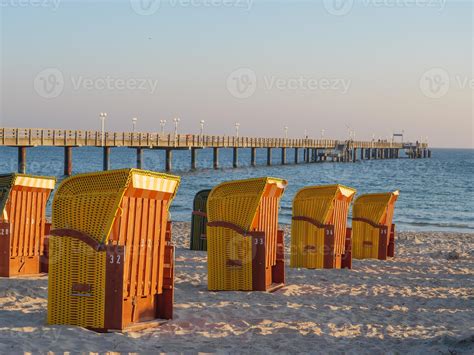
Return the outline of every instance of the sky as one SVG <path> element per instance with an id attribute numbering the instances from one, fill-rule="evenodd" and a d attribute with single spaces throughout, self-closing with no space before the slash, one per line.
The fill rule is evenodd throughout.
<path id="1" fill-rule="evenodd" d="M 274 1 L 254 0 L 151 0 L 80 1 L 52 0 L 0 0 L 1 22 L 1 92 L 0 125 L 4 127 L 30 127 L 96 130 L 100 128 L 99 113 L 107 112 L 106 127 L 108 131 L 132 131 L 132 117 L 137 117 L 137 131 L 160 131 L 160 120 L 166 120 L 165 131 L 174 131 L 173 118 L 180 117 L 178 129 L 180 133 L 198 133 L 203 119 L 205 133 L 216 135 L 235 135 L 235 122 L 240 123 L 240 136 L 283 137 L 288 126 L 288 137 L 302 138 L 305 134 L 314 138 L 346 139 L 352 134 L 357 139 L 388 138 L 395 132 L 404 132 L 405 140 L 427 140 L 432 147 L 473 148 L 473 3 L 468 0 L 369 0 Z"/>

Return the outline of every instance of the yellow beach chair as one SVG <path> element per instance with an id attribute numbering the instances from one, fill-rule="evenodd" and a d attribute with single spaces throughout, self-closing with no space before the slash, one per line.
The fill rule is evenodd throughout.
<path id="1" fill-rule="evenodd" d="M 383 260 L 394 256 L 395 238 L 395 224 L 392 223 L 395 204 L 399 195 L 399 191 L 388 193 L 383 193 L 363 195 L 356 199 L 353 209 L 352 227 L 353 229 L 353 246 L 352 250 L 354 258 L 358 259 L 373 258 Z"/>
<path id="2" fill-rule="evenodd" d="M 351 268 L 350 257 L 350 244 L 351 234 L 347 227 L 347 218 L 350 204 L 356 192 L 354 189 L 340 185 L 331 185 L 327 186 L 316 186 L 304 188 L 298 192 L 293 201 L 293 211 L 291 235 L 291 253 L 290 266 L 294 268 L 339 268 L 344 267 Z M 343 266 L 342 260 L 346 250 L 348 255 Z"/>
<path id="3" fill-rule="evenodd" d="M 214 188 L 208 197 L 208 219 L 207 236 L 208 258 L 208 288 L 212 291 L 228 291 L 233 290 L 252 291 L 273 291 L 284 284 L 284 249 L 283 232 L 278 230 L 278 216 L 280 200 L 287 185 L 285 180 L 268 177 L 238 181 L 226 182 Z"/>
<path id="4" fill-rule="evenodd" d="M 169 206 L 175 195 L 180 181 L 179 177 L 134 169 L 119 170 L 77 175 L 64 180 L 59 187 L 54 199 L 52 209 L 53 217 L 50 241 L 50 263 L 48 301 L 48 323 L 80 326 L 99 331 L 123 330 L 132 327 L 143 327 L 145 321 L 149 325 L 156 325 L 155 318 L 170 319 L 173 315 L 174 248 L 171 242 L 171 231 L 168 214 Z"/>
<path id="5" fill-rule="evenodd" d="M 32 275 L 47 271 L 47 253 L 44 246 L 45 242 L 45 237 L 48 233 L 50 225 L 46 221 L 46 208 L 50 195 L 54 188 L 56 180 L 51 177 L 32 176 L 21 174 L 0 175 L 0 277 L 8 277 L 22 275 Z"/>

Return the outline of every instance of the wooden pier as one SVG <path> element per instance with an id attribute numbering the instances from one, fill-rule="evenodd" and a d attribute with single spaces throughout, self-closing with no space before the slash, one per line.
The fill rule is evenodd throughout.
<path id="1" fill-rule="evenodd" d="M 18 147 L 18 170 L 21 174 L 27 171 L 27 149 L 40 146 L 62 147 L 64 151 L 64 175 L 72 175 L 72 152 L 74 147 L 101 147 L 103 151 L 103 170 L 109 170 L 111 149 L 115 147 L 126 147 L 136 149 L 136 167 L 141 169 L 143 158 L 143 149 L 165 150 L 165 171 L 172 171 L 172 151 L 177 150 L 191 150 L 191 169 L 196 169 L 197 154 L 198 150 L 213 148 L 213 165 L 215 169 L 219 168 L 219 150 L 223 148 L 233 148 L 233 167 L 237 168 L 239 164 L 239 149 L 251 149 L 251 166 L 256 166 L 256 149 L 267 149 L 267 165 L 272 165 L 272 154 L 275 149 L 280 150 L 282 165 L 288 164 L 287 149 L 294 149 L 294 164 L 300 163 L 300 152 L 303 151 L 303 163 L 310 163 L 331 161 L 336 162 L 355 162 L 359 160 L 384 159 L 394 159 L 401 158 L 400 151 L 405 151 L 405 157 L 412 158 L 431 158 L 431 152 L 427 143 L 401 143 L 385 141 L 357 141 L 349 140 L 345 141 L 326 139 L 315 140 L 308 139 L 266 138 L 199 135 L 182 135 L 149 133 L 110 132 L 92 131 L 24 128 L 0 128 L 0 146 Z"/>

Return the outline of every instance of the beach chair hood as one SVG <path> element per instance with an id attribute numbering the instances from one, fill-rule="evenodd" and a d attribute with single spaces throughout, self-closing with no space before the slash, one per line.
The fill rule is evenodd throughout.
<path id="1" fill-rule="evenodd" d="M 255 221 L 262 198 L 267 197 L 281 197 L 287 185 L 287 181 L 282 179 L 267 177 L 238 181 L 226 182 L 219 185 L 212 190 L 208 199 L 208 221 L 213 222 L 215 221 L 232 223 L 247 231 L 251 230 L 256 221 Z"/>
<path id="2" fill-rule="evenodd" d="M 161 198 L 171 201 L 166 205 L 167 209 L 174 198 L 180 182 L 180 177 L 154 172 L 135 169 L 118 170 L 93 173 L 80 174 L 65 180 L 59 186 L 53 202 L 53 229 L 72 229 L 87 234 L 98 242 L 107 243 L 116 214 L 121 212 L 119 207 L 124 194 L 132 194 L 136 197 Z"/>

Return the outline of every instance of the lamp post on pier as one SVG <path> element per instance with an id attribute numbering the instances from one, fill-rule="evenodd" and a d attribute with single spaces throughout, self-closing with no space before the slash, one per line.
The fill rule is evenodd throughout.
<path id="1" fill-rule="evenodd" d="M 204 131 L 204 126 L 205 122 L 206 121 L 202 120 L 200 122 L 200 135 L 202 138 Z"/>
<path id="2" fill-rule="evenodd" d="M 134 134 L 136 130 L 136 126 L 138 119 L 137 117 L 133 117 L 132 120 L 132 131 Z"/>
<path id="3" fill-rule="evenodd" d="M 164 135 L 164 132 L 165 126 L 167 122 L 166 120 L 160 120 L 161 134 L 162 135 Z"/>
<path id="4" fill-rule="evenodd" d="M 103 112 L 99 114 L 99 118 L 101 121 L 101 146 L 104 146 L 105 144 L 105 121 L 107 117 L 107 113 Z"/>
<path id="5" fill-rule="evenodd" d="M 178 127 L 180 120 L 180 118 L 174 118 L 173 120 L 175 124 L 175 130 L 174 134 L 175 136 L 175 140 L 177 139 L 178 135 Z"/>

